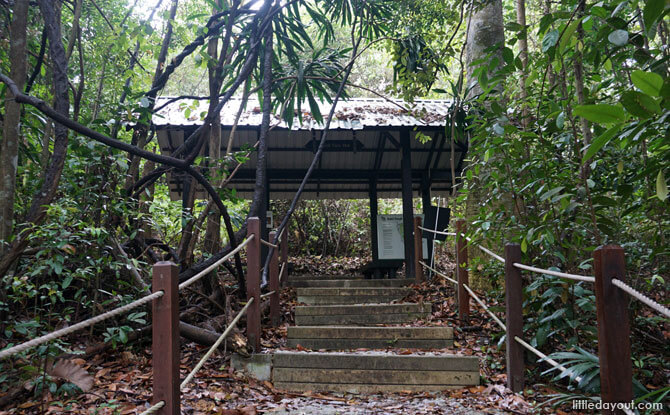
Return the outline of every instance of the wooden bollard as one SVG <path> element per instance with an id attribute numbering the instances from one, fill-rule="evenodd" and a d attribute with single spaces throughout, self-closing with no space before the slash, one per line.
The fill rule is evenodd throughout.
<path id="1" fill-rule="evenodd" d="M 467 242 L 464 236 L 466 229 L 466 222 L 462 219 L 457 219 L 455 223 L 456 227 L 456 258 L 457 262 L 456 275 L 458 283 L 457 296 L 457 300 L 460 320 L 465 322 L 469 319 L 470 303 L 470 297 L 464 286 L 469 284 L 468 265 L 468 253 Z"/>
<path id="2" fill-rule="evenodd" d="M 247 335 L 248 343 L 252 348 L 254 352 L 260 352 L 261 328 L 260 295 L 261 242 L 260 221 L 258 217 L 249 217 L 247 225 L 247 236 L 255 235 L 247 246 L 247 275 L 246 280 L 247 300 L 255 299 L 247 311 Z"/>
<path id="3" fill-rule="evenodd" d="M 520 245 L 508 243 L 505 247 L 505 292 L 506 314 L 506 349 L 507 382 L 508 388 L 515 392 L 521 392 L 524 387 L 524 350 L 521 344 L 516 341 L 515 337 L 523 338 L 523 317 L 522 313 L 523 299 L 521 271 L 512 264 L 521 262 L 521 252 Z"/>
<path id="4" fill-rule="evenodd" d="M 282 276 L 282 281 L 284 284 L 279 285 L 285 285 L 288 278 L 289 269 L 288 268 L 288 245 L 289 221 L 284 228 L 280 244 L 281 248 L 281 261 L 282 265 L 285 269 L 284 273 Z"/>
<path id="5" fill-rule="evenodd" d="M 153 301 L 152 308 L 152 353 L 153 375 L 153 405 L 163 400 L 166 404 L 155 413 L 162 415 L 180 415 L 180 375 L 179 371 L 180 359 L 178 266 L 171 262 L 158 262 L 153 266 L 152 287 L 153 292 L 163 291 L 164 295 Z"/>
<path id="6" fill-rule="evenodd" d="M 417 283 L 423 282 L 423 271 L 421 263 L 423 256 L 422 231 L 420 228 L 422 225 L 422 221 L 420 217 L 414 217 L 414 248 L 415 278 Z"/>
<path id="7" fill-rule="evenodd" d="M 594 252 L 595 291 L 596 297 L 598 340 L 598 352 L 600 365 L 601 397 L 603 403 L 627 403 L 633 400 L 632 384 L 632 372 L 628 307 L 629 299 L 625 292 L 612 284 L 612 279 L 617 279 L 625 282 L 625 257 L 623 248 L 617 245 L 608 245 L 597 248 Z M 603 410 L 603 414 L 624 414 L 622 410 Z"/>
<path id="8" fill-rule="evenodd" d="M 274 249 L 269 264 L 269 290 L 274 292 L 270 297 L 270 319 L 273 327 L 277 327 L 279 324 L 281 315 L 280 308 L 280 293 L 278 255 L 278 249 Z M 276 232 L 272 231 L 269 235 L 270 242 L 275 240 Z"/>

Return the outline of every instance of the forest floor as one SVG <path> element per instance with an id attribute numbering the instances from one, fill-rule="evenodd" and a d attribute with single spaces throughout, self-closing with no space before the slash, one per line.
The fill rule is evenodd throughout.
<path id="1" fill-rule="evenodd" d="M 267 381 L 256 381 L 230 368 L 230 353 L 214 354 L 187 388 L 182 391 L 182 414 L 252 415 L 259 414 L 297 415 L 302 414 L 326 415 L 345 414 L 484 414 L 579 413 L 538 404 L 553 394 L 561 393 L 560 388 L 541 384 L 529 384 L 523 394 L 514 394 L 506 388 L 505 353 L 496 346 L 501 334 L 488 316 L 479 308 L 473 305 L 471 319 L 465 325 L 458 322 L 452 285 L 440 279 L 417 286 L 407 301 L 429 301 L 434 305 L 431 319 L 418 325 L 450 325 L 455 327 L 454 349 L 421 351 L 406 349 L 393 351 L 400 354 L 421 353 L 458 353 L 480 356 L 481 386 L 466 388 L 438 393 L 402 393 L 365 395 L 306 393 L 292 393 L 276 389 Z M 100 414 L 137 414 L 146 409 L 151 398 L 152 379 L 151 368 L 151 350 L 146 337 L 137 342 L 103 352 L 87 358 L 70 359 L 85 370 L 94 380 L 93 387 L 87 393 L 69 397 L 46 392 L 36 398 L 34 393 L 0 411 L 0 415 L 19 414 L 59 414 L 63 413 Z M 294 268 L 296 273 L 306 272 L 330 274 L 346 273 L 359 267 L 363 261 L 359 259 L 327 258 L 312 257 L 295 259 Z M 268 353 L 278 349 L 285 349 L 286 329 L 292 323 L 292 309 L 295 305 L 295 292 L 287 287 L 282 293 L 284 324 L 274 329 L 265 327 L 262 344 Z M 206 351 L 207 347 L 182 340 L 181 372 L 184 377 Z M 455 264 L 446 260 L 437 267 L 443 270 L 451 271 Z"/>

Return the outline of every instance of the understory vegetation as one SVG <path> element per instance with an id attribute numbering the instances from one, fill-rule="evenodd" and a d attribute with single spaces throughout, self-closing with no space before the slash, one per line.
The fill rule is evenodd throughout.
<path id="1" fill-rule="evenodd" d="M 0 1 L 0 118 L 3 134 L 0 150 L 0 350 L 85 319 L 144 296 L 154 263 L 165 259 L 177 262 L 183 275 L 202 270 L 207 259 L 223 257 L 246 230 L 247 217 L 257 216 L 264 197 L 257 191 L 251 200 L 241 200 L 228 182 L 236 167 L 268 152 L 264 141 L 275 115 L 293 124 L 308 109 L 316 121 L 330 122 L 316 104 L 355 96 L 397 98 L 411 102 L 425 98 L 450 100 L 444 131 L 449 140 L 469 143 L 466 166 L 450 197 L 433 197 L 431 202 L 451 208 L 451 216 L 467 218 L 467 235 L 500 255 L 507 242 L 519 243 L 527 265 L 593 276 L 593 251 L 601 245 L 618 244 L 625 249 L 628 284 L 667 306 L 670 302 L 670 79 L 670 5 L 666 0 L 556 1 L 404 0 L 298 0 L 294 1 L 200 0 L 66 0 Z M 535 364 L 530 375 L 534 383 L 555 383 L 561 391 L 547 403 L 559 404 L 576 396 L 597 396 L 600 390 L 594 285 L 524 273 L 524 330 L 530 343 L 570 369 L 565 375 Z M 0 410 L 19 395 L 75 397 L 81 390 L 53 373 L 54 358 L 88 356 L 87 348 L 141 347 L 141 332 L 150 321 L 148 307 L 92 328 L 79 337 L 65 337 L 0 361 Z M 367 200 L 302 200 L 299 194 L 292 200 L 271 200 L 275 226 L 288 228 L 290 257 L 370 257 L 370 212 Z M 667 403 L 670 395 L 670 322 L 638 301 L 630 301 L 635 399 Z M 203 310 L 220 317 L 219 330 L 244 296 L 242 262 L 232 260 L 181 299 L 191 324 L 210 324 Z M 162 156 L 151 123 L 157 97 L 182 96 L 207 98 L 210 107 L 180 155 Z M 257 147 L 202 158 L 200 148 L 210 142 L 227 143 L 232 137 L 221 137 L 218 101 L 257 96 L 263 118 Z M 504 267 L 471 246 L 473 285 L 495 304 L 504 304 Z M 179 172 L 210 188 L 205 199 L 191 200 L 187 210 L 171 198 L 166 173 Z M 379 213 L 402 213 L 400 200 L 380 200 Z M 504 345 L 503 336 L 493 334 L 497 354 Z M 454 251 L 449 241 L 439 243 L 439 252 Z M 476 32 L 483 27 L 501 27 L 497 33 Z M 505 307 L 492 308 L 502 316 Z"/>

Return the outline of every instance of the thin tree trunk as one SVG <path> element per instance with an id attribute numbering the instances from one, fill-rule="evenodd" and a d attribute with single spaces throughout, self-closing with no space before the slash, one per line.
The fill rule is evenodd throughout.
<path id="1" fill-rule="evenodd" d="M 16 177 L 18 165 L 18 147 L 20 132 L 21 106 L 13 100 L 13 94 L 7 89 L 6 95 L 3 139 L 0 149 L 0 255 L 4 254 L 13 229 L 14 204 L 15 196 Z M 29 5 L 29 0 L 17 0 L 14 5 L 12 20 L 10 26 L 10 75 L 16 82 L 18 88 L 23 89 L 26 79 L 26 42 L 27 20 Z"/>
<path id="2" fill-rule="evenodd" d="M 527 130 L 530 121 L 529 117 L 530 115 L 528 107 L 528 92 L 526 83 L 527 79 L 528 53 L 528 49 L 526 23 L 526 15 L 525 0 L 517 0 L 516 4 L 517 8 L 517 23 L 523 27 L 523 35 L 519 40 L 520 59 L 522 64 L 521 75 L 521 94 L 522 118 L 521 122 L 524 130 Z"/>
<path id="3" fill-rule="evenodd" d="M 49 0 L 40 0 L 39 5 L 43 16 L 49 39 L 49 47 L 53 70 L 54 102 L 54 110 L 64 116 L 68 117 L 70 104 L 68 91 L 67 62 L 64 48 L 61 39 L 60 12 L 55 3 Z M 55 196 L 62 171 L 67 151 L 68 135 L 68 128 L 57 122 L 54 127 L 54 148 L 51 162 L 45 171 L 40 188 L 33 197 L 32 201 L 24 222 L 28 224 L 37 225 L 44 220 L 46 209 Z M 4 276 L 12 264 L 28 245 L 32 226 L 26 226 L 16 236 L 5 255 L 0 260 L 0 276 Z"/>

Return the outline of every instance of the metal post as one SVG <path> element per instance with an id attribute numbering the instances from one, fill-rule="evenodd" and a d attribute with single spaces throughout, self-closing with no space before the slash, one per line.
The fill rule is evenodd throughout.
<path id="1" fill-rule="evenodd" d="M 423 282 L 424 278 L 423 277 L 422 266 L 420 262 L 423 257 L 422 231 L 418 228 L 422 225 L 421 217 L 414 217 L 414 252 L 415 274 L 416 282 L 419 283 Z"/>
<path id="2" fill-rule="evenodd" d="M 377 221 L 378 211 L 377 188 L 376 190 L 377 181 L 373 179 L 370 180 L 369 197 L 370 220 L 371 230 L 371 238 L 372 258 L 373 262 L 378 261 L 379 257 L 378 253 L 379 247 L 377 229 L 378 225 Z"/>
<path id="3" fill-rule="evenodd" d="M 278 255 L 278 250 L 274 249 L 269 265 L 269 290 L 275 292 L 270 297 L 270 319 L 273 327 L 278 327 L 280 320 L 280 293 Z M 270 240 L 274 242 L 276 232 L 272 231 L 269 235 Z"/>
<path id="4" fill-rule="evenodd" d="M 429 224 L 428 219 L 431 208 L 432 210 L 431 201 L 430 183 L 427 172 L 422 175 L 421 188 L 421 193 L 423 209 L 424 219 L 424 228 L 434 228 L 434 224 Z M 431 264 L 431 260 L 433 256 L 433 241 L 435 238 L 435 234 L 428 232 L 426 236 L 427 238 L 427 248 L 428 254 L 427 263 Z M 437 214 L 436 217 L 437 220 Z"/>
<path id="5" fill-rule="evenodd" d="M 629 402 L 633 399 L 632 384 L 632 372 L 630 338 L 630 328 L 628 312 L 629 299 L 624 292 L 612 284 L 612 279 L 625 280 L 625 257 L 623 248 L 617 245 L 607 245 L 597 248 L 594 252 L 594 265 L 598 336 L 601 388 L 601 396 L 602 402 L 614 403 Z M 622 410 L 603 410 L 603 414 L 624 414 Z"/>
<path id="6" fill-rule="evenodd" d="M 261 327 L 260 300 L 260 274 L 261 260 L 260 256 L 261 250 L 261 246 L 260 221 L 258 217 L 249 217 L 247 225 L 247 236 L 255 235 L 254 239 L 247 244 L 247 276 L 246 280 L 247 300 L 254 298 L 254 301 L 247 311 L 247 333 L 248 343 L 252 348 L 256 352 L 260 351 Z"/>
<path id="7" fill-rule="evenodd" d="M 162 415 L 180 415 L 180 375 L 179 371 L 180 357 L 178 268 L 174 263 L 161 261 L 153 265 L 152 292 L 163 291 L 165 295 L 153 301 L 152 310 L 152 354 L 153 376 L 153 405 L 163 400 L 166 404 L 155 413 Z"/>
<path id="8" fill-rule="evenodd" d="M 465 290 L 464 285 L 469 284 L 468 263 L 468 253 L 467 242 L 464 236 L 466 229 L 466 222 L 462 219 L 458 219 L 455 221 L 456 229 L 456 256 L 457 262 L 456 275 L 458 283 L 457 296 L 459 315 L 459 319 L 464 322 L 469 319 L 470 299 L 469 293 Z"/>
<path id="9" fill-rule="evenodd" d="M 413 236 L 413 206 L 411 152 L 410 139 L 410 130 L 405 128 L 400 131 L 400 140 L 402 156 L 401 158 L 402 196 L 403 227 L 404 237 L 405 268 L 406 278 L 412 278 L 415 276 L 414 261 Z"/>
<path id="10" fill-rule="evenodd" d="M 520 245 L 507 243 L 505 247 L 505 277 L 506 329 L 507 327 L 506 341 L 507 357 L 506 355 L 507 377 L 507 382 L 508 388 L 515 392 L 521 392 L 524 387 L 524 351 L 522 345 L 515 340 L 515 337 L 523 338 L 523 322 L 522 307 L 523 303 L 521 271 L 512 264 L 521 262 L 521 252 Z"/>

